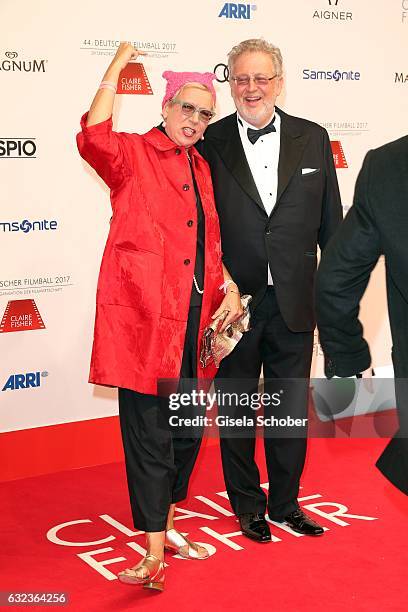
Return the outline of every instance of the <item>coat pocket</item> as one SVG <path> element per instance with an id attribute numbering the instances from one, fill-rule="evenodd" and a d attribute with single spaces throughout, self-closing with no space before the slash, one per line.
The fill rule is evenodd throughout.
<path id="1" fill-rule="evenodd" d="M 161 255 L 148 251 L 126 249 L 122 247 L 116 246 L 114 248 L 117 268 L 120 280 L 119 298 L 121 305 L 131 307 L 136 309 L 141 308 L 149 312 L 161 314 L 162 289 L 164 261 Z"/>

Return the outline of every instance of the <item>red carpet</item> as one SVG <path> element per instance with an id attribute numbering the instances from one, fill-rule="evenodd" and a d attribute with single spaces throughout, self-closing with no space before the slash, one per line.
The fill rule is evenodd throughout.
<path id="1" fill-rule="evenodd" d="M 266 545 L 256 544 L 238 534 L 221 542 L 221 534 L 231 534 L 239 530 L 233 516 L 225 516 L 229 501 L 217 494 L 224 490 L 217 446 L 209 445 L 202 451 L 190 489 L 189 499 L 183 504 L 183 509 L 196 512 L 199 516 L 180 513 L 177 527 L 195 539 L 216 546 L 216 552 L 208 561 L 194 562 L 167 556 L 166 588 L 162 595 L 118 583 L 114 573 L 139 560 L 138 546 L 143 546 L 144 535 L 133 535 L 123 464 L 117 463 L 8 482 L 1 485 L 2 553 L 1 590 L 67 592 L 70 599 L 64 609 L 93 611 L 154 610 L 162 609 L 187 611 L 220 610 L 247 610 L 249 606 L 274 610 L 305 611 L 368 610 L 402 611 L 406 609 L 407 592 L 408 540 L 407 536 L 408 498 L 389 485 L 374 467 L 374 462 L 385 444 L 384 440 L 315 439 L 310 442 L 308 460 L 303 480 L 301 505 L 329 530 L 320 538 L 298 537 L 272 525 L 273 534 L 278 540 Z M 67 543 L 82 542 L 81 546 L 58 545 L 47 539 L 47 532 L 53 527 L 72 521 L 81 521 L 61 529 L 55 534 Z"/>

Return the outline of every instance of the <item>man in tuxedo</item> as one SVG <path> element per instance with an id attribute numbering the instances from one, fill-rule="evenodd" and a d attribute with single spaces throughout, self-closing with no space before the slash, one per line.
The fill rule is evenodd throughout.
<path id="1" fill-rule="evenodd" d="M 386 447 L 376 464 L 382 473 L 404 493 L 408 495 L 408 239 L 408 135 L 368 153 L 365 159 L 356 184 L 354 202 L 341 227 L 323 254 L 318 274 L 317 287 L 317 320 L 321 342 L 325 355 L 325 374 L 330 378 L 335 375 L 345 377 L 371 371 L 371 358 L 369 348 L 363 337 L 363 328 L 358 318 L 360 301 L 365 291 L 372 271 L 381 255 L 385 255 L 389 317 L 393 343 L 392 356 L 394 367 L 397 404 L 399 416 L 399 431 Z"/>
<path id="2" fill-rule="evenodd" d="M 285 406 L 285 412 L 300 417 L 307 417 L 307 396 L 315 326 L 314 295 L 317 244 L 323 249 L 342 219 L 342 208 L 328 133 L 316 123 L 288 115 L 274 105 L 282 87 L 282 58 L 279 49 L 261 38 L 242 41 L 229 52 L 229 81 L 236 112 L 209 126 L 202 144 L 202 152 L 210 165 L 221 228 L 223 261 L 242 294 L 252 294 L 251 330 L 246 333 L 230 355 L 222 361 L 218 376 L 220 380 L 258 380 L 263 366 L 264 379 L 298 379 L 304 382 L 297 390 L 297 401 Z M 324 530 L 301 511 L 297 499 L 306 450 L 306 431 L 277 437 L 265 430 L 264 443 L 269 482 L 268 499 L 260 486 L 259 470 L 254 458 L 255 435 L 237 437 L 232 434 L 221 438 L 222 461 L 228 495 L 244 534 L 258 542 L 271 541 L 270 529 L 265 519 L 266 507 L 271 520 L 287 523 L 296 531 L 306 535 L 321 535 Z M 241 406 L 238 410 L 240 415 L 246 410 L 252 418 L 254 412 Z"/>

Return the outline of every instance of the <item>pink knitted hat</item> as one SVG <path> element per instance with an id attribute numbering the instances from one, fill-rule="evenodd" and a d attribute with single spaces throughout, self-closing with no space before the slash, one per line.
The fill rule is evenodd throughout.
<path id="1" fill-rule="evenodd" d="M 167 81 L 165 94 L 162 103 L 162 108 L 170 100 L 174 97 L 175 93 L 182 87 L 190 83 L 199 83 L 207 87 L 211 94 L 215 105 L 216 101 L 216 93 L 213 85 L 213 81 L 216 78 L 214 73 L 186 72 L 181 72 L 165 71 L 162 75 Z"/>

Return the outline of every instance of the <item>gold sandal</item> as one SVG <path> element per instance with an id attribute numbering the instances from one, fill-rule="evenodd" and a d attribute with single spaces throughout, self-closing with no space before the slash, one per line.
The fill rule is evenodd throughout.
<path id="1" fill-rule="evenodd" d="M 173 528 L 166 531 L 165 538 L 165 549 L 176 553 L 186 559 L 190 559 L 203 560 L 209 557 L 209 552 L 206 548 L 191 541 L 185 536 Z M 199 550 L 201 548 L 206 552 L 205 556 L 199 556 Z"/>
<path id="2" fill-rule="evenodd" d="M 152 554 L 147 554 L 143 560 L 136 566 L 118 573 L 118 577 L 121 582 L 128 584 L 138 584 L 146 588 L 163 591 L 164 587 L 164 562 Z"/>

